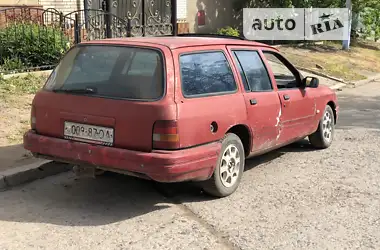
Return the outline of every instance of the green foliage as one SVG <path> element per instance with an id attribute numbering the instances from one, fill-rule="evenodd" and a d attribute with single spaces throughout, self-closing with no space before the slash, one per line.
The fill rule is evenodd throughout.
<path id="1" fill-rule="evenodd" d="M 17 57 L 13 58 L 5 58 L 3 59 L 3 63 L 1 66 L 2 70 L 6 72 L 10 72 L 19 70 L 23 70 L 25 67 L 25 66 L 21 59 Z"/>
<path id="2" fill-rule="evenodd" d="M 13 70 L 17 69 L 19 70 L 25 67 L 36 67 L 44 65 L 56 65 L 62 55 L 70 46 L 69 40 L 59 28 L 43 26 L 33 23 L 18 23 L 16 22 L 9 25 L 5 28 L 0 29 L 0 64 L 4 70 Z"/>
<path id="3" fill-rule="evenodd" d="M 376 9 L 370 8 L 365 8 L 362 14 L 362 21 L 365 26 L 365 37 L 374 38 L 375 41 L 378 41 L 380 38 L 380 11 Z"/>
<path id="4" fill-rule="evenodd" d="M 218 29 L 217 34 L 223 35 L 234 36 L 239 37 L 240 35 L 240 33 L 238 29 L 230 27 L 231 26 L 228 26 L 220 29 Z"/>
<path id="5" fill-rule="evenodd" d="M 23 77 L 19 76 L 13 77 L 6 79 L 0 78 L 0 95 L 3 94 L 35 94 L 42 87 L 48 77 L 45 75 L 40 75 L 28 74 L 28 75 Z"/>

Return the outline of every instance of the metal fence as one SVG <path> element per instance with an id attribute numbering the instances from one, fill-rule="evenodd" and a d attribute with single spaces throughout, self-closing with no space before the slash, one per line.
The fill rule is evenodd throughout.
<path id="1" fill-rule="evenodd" d="M 53 68 L 58 62 L 63 54 L 73 45 L 82 41 L 109 38 L 115 38 L 137 36 L 153 36 L 176 35 L 176 10 L 175 1 L 163 0 L 154 1 L 144 0 L 120 0 L 114 1 L 112 5 L 103 6 L 99 9 L 82 9 L 65 14 L 55 9 L 44 9 L 32 7 L 16 7 L 0 9 L 0 73 L 10 73 L 49 69 Z M 114 4 L 116 2 L 122 5 Z"/>

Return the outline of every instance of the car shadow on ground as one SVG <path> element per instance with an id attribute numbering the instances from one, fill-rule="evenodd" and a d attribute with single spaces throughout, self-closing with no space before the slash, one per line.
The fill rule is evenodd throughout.
<path id="1" fill-rule="evenodd" d="M 1 207 L 0 212 L 0 221 L 43 223 L 68 226 L 90 226 L 105 225 L 135 218 L 151 213 L 160 213 L 160 210 L 170 209 L 175 204 L 185 202 L 201 202 L 215 199 L 203 193 L 200 187 L 194 183 L 163 184 L 112 173 L 108 173 L 95 179 L 89 178 L 78 178 L 70 172 L 40 180 L 2 192 L 0 192 Z M 303 152 L 311 150 L 307 141 L 303 141 L 246 161 L 247 171 L 279 157 L 287 152 Z M 52 168 L 55 163 L 48 163 Z"/>
<path id="2" fill-rule="evenodd" d="M 149 213 L 158 212 L 164 209 L 169 209 L 174 205 L 169 202 L 153 188 L 151 182 L 127 176 L 115 174 L 111 174 L 99 177 L 95 179 L 91 178 L 78 178 L 71 172 L 50 177 L 4 191 L 0 193 L 0 221 L 5 221 L 35 223 L 43 223 L 68 226 L 92 226 L 105 225 L 122 221 L 138 217 Z"/>
<path id="3" fill-rule="evenodd" d="M 154 183 L 156 189 L 161 193 L 173 201 L 177 203 L 186 202 L 196 202 L 209 201 L 215 199 L 215 198 L 208 195 L 203 192 L 201 187 L 198 183 L 188 182 L 186 183 L 176 183 L 170 184 Z M 297 142 L 262 155 L 251 158 L 246 160 L 245 167 L 245 172 L 249 171 L 255 168 L 269 163 L 274 160 L 279 158 L 285 154 L 291 152 L 299 152 L 301 153 L 318 150 L 311 145 L 307 139 L 304 139 Z"/>

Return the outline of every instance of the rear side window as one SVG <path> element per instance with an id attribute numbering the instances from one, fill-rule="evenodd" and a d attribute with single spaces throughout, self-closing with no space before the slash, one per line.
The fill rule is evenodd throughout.
<path id="1" fill-rule="evenodd" d="M 153 100 L 158 99 L 164 95 L 164 70 L 162 57 L 160 52 L 152 49 L 120 46 L 97 46 L 91 45 L 89 46 L 79 46 L 69 51 L 56 68 L 45 86 L 45 89 L 56 91 L 79 93 L 95 96 L 126 99 Z M 89 88 L 94 91 L 91 93 L 84 93 L 77 90 L 85 90 Z"/>
<path id="2" fill-rule="evenodd" d="M 180 55 L 180 63 L 182 86 L 182 90 L 185 97 L 201 95 L 207 95 L 227 93 L 233 92 L 237 90 L 237 86 L 230 66 L 223 52 L 206 52 Z"/>
<path id="3" fill-rule="evenodd" d="M 251 92 L 272 91 L 272 84 L 265 66 L 258 52 L 256 51 L 234 51 L 234 56 L 238 66 L 240 70 L 240 73 L 242 77 L 245 88 L 247 91 L 247 86 Z"/>

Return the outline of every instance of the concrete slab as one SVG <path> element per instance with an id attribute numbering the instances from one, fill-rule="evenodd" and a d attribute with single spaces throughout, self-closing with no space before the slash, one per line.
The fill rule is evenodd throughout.
<path id="1" fill-rule="evenodd" d="M 8 168 L 7 170 L 0 172 L 0 190 L 3 189 L 23 184 L 57 174 L 71 170 L 71 166 L 67 164 L 52 162 L 53 161 L 43 160 L 39 159 L 38 161 L 31 164 L 26 165 L 12 168 Z"/>
<path id="2" fill-rule="evenodd" d="M 7 146 L 1 146 L 0 149 L 0 172 L 1 172 L 13 167 L 25 165 L 34 163 L 36 160 L 29 152 L 24 149 L 22 145 L 11 145 Z"/>

